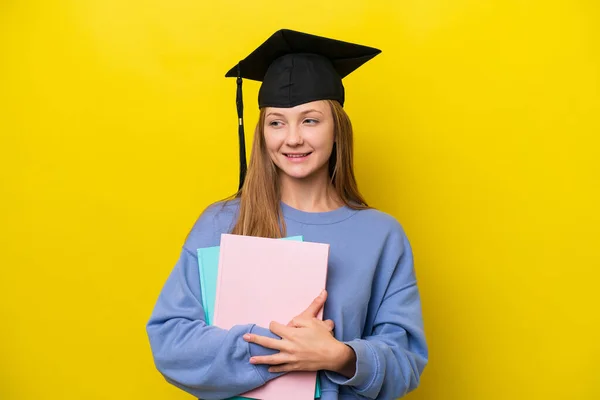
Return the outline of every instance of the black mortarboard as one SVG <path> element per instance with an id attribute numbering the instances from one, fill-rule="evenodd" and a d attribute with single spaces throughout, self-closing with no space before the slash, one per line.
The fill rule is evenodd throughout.
<path id="1" fill-rule="evenodd" d="M 243 117 L 242 78 L 263 82 L 259 91 L 258 102 L 259 108 L 268 107 L 287 108 L 318 100 L 336 100 L 343 105 L 345 97 L 342 79 L 381 52 L 379 49 L 290 30 L 284 29 L 276 32 L 248 56 L 227 72 L 226 77 L 237 77 L 237 107 L 239 123 L 240 163 L 240 177 L 239 188 L 243 186 L 246 170 L 246 161 Z"/>

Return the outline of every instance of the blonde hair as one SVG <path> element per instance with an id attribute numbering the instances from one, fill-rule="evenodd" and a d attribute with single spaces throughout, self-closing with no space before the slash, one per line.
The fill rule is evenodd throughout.
<path id="1" fill-rule="evenodd" d="M 255 132 L 251 156 L 246 177 L 242 188 L 232 197 L 240 200 L 239 213 L 237 221 L 231 233 L 235 234 L 273 238 L 280 238 L 286 236 L 286 228 L 280 205 L 280 195 L 278 175 L 278 169 L 271 159 L 268 153 L 264 136 L 265 108 L 260 110 L 259 120 Z M 338 197 L 345 205 L 353 209 L 365 209 L 369 208 L 358 189 L 353 168 L 353 131 L 350 119 L 338 101 L 326 100 L 330 107 L 334 122 L 334 134 L 335 142 L 329 162 L 329 176 Z"/>

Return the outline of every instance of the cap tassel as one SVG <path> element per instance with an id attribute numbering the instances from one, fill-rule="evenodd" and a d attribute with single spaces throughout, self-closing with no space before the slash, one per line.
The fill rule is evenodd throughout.
<path id="1" fill-rule="evenodd" d="M 243 186 L 247 170 L 247 166 L 245 144 L 245 139 L 243 119 L 243 105 L 242 82 L 240 66 L 238 62 L 237 71 L 237 89 L 236 100 L 238 119 L 239 158 L 240 167 L 239 176 L 239 186 L 238 190 L 241 190 Z"/>

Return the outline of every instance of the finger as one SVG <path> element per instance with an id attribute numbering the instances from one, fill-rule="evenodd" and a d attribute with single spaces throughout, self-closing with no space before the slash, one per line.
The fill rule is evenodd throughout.
<path id="1" fill-rule="evenodd" d="M 292 327 L 283 325 L 275 321 L 272 321 L 269 326 L 269 330 L 273 333 L 280 337 L 285 338 L 289 337 L 290 331 L 290 329 L 295 329 Z"/>
<path id="2" fill-rule="evenodd" d="M 316 317 L 323 307 L 327 298 L 327 291 L 323 290 L 320 295 L 316 298 L 312 302 L 307 309 L 300 314 L 301 316 Z"/>
<path id="3" fill-rule="evenodd" d="M 311 320 L 315 318 L 316 317 L 308 317 L 302 314 L 300 314 L 292 319 L 287 325 L 289 327 L 301 327 L 306 326 L 309 322 Z"/>
<path id="4" fill-rule="evenodd" d="M 282 345 L 281 340 L 271 338 L 263 336 L 251 334 L 245 334 L 243 337 L 245 341 L 250 343 L 254 343 L 267 348 L 277 350 L 282 350 L 283 346 Z"/>
<path id="5" fill-rule="evenodd" d="M 255 356 L 250 358 L 250 363 L 256 365 L 279 365 L 284 364 L 289 362 L 288 354 L 283 353 L 279 353 L 274 355 L 264 356 Z"/>
<path id="6" fill-rule="evenodd" d="M 296 371 L 298 369 L 288 363 L 274 366 L 268 368 L 269 373 L 280 373 Z"/>
<path id="7" fill-rule="evenodd" d="M 326 320 L 322 323 L 327 327 L 329 331 L 333 331 L 335 327 L 335 325 L 333 321 L 331 320 Z"/>
<path id="8" fill-rule="evenodd" d="M 293 318 L 288 325 L 289 326 L 297 328 L 306 327 L 310 326 L 310 324 L 314 321 L 311 321 L 315 318 L 307 318 L 302 316 L 298 316 L 294 318 Z"/>

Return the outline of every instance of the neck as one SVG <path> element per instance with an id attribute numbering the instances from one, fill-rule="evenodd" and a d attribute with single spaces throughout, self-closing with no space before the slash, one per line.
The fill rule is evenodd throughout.
<path id="1" fill-rule="evenodd" d="M 310 212 L 323 212 L 335 210 L 343 205 L 329 179 L 326 169 L 323 173 L 301 179 L 292 178 L 284 174 L 280 174 L 280 179 L 281 201 L 293 208 L 303 211 Z"/>

